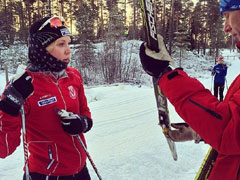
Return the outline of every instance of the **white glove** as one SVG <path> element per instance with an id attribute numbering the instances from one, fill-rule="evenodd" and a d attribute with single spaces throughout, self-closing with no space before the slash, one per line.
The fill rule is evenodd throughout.
<path id="1" fill-rule="evenodd" d="M 152 51 L 152 50 L 148 48 L 146 43 L 144 44 L 145 48 L 145 51 L 146 55 L 147 55 L 155 59 L 163 61 L 166 60 L 164 61 L 169 61 L 169 65 L 173 67 L 174 68 L 176 68 L 176 66 L 175 62 L 171 57 L 168 52 L 163 41 L 163 37 L 159 34 L 157 35 L 158 41 L 159 52 Z"/>

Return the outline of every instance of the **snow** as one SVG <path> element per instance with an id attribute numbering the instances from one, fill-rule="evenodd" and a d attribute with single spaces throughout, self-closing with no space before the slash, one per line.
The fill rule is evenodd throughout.
<path id="1" fill-rule="evenodd" d="M 164 136 L 163 136 L 161 128 L 158 124 L 158 118 L 155 101 L 153 87 L 144 85 L 140 86 L 128 84 L 115 84 L 95 87 L 85 87 L 85 91 L 94 122 L 92 130 L 85 134 L 88 146 L 88 150 L 103 180 L 177 180 L 193 180 L 209 147 L 208 145 L 202 142 L 198 144 L 191 142 L 176 143 L 178 156 L 178 160 L 174 161 L 172 157 Z M 22 178 L 24 161 L 22 144 L 12 155 L 4 159 L 0 159 L 0 180 L 18 180 Z M 189 74 L 197 78 L 204 84 L 206 88 L 212 89 L 212 79 L 209 70 L 206 68 L 215 65 L 213 63 L 209 63 L 202 57 L 197 57 L 190 53 L 188 56 L 188 60 L 184 66 Z M 229 66 L 227 78 L 228 87 L 238 74 L 240 65 L 240 61 L 237 57 L 235 60 L 227 59 L 226 62 Z M 177 115 L 171 104 L 169 104 L 170 118 L 172 122 L 182 122 L 181 118 Z M 0 94 L 3 90 L 5 85 L 5 77 L 3 71 L 0 75 Z M 98 179 L 90 163 L 87 162 L 90 173 L 93 180 Z M 223 56 L 230 54 L 229 50 L 222 51 Z"/>

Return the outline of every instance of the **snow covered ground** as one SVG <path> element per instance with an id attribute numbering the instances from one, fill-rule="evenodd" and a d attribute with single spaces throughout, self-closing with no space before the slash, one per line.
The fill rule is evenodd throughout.
<path id="1" fill-rule="evenodd" d="M 85 87 L 89 105 L 94 122 L 92 130 L 85 135 L 88 146 L 88 150 L 101 175 L 104 180 L 193 180 L 200 166 L 209 146 L 203 143 L 197 144 L 190 142 L 176 143 L 178 156 L 178 160 L 174 162 L 165 139 L 158 124 L 158 117 L 156 108 L 156 104 L 152 87 L 148 86 L 138 86 L 126 84 L 114 84 L 114 85 L 91 87 Z M 5 159 L 0 159 L 0 180 L 21 180 L 23 173 L 22 167 L 24 163 L 22 144 L 13 154 Z M 234 78 L 238 75 L 240 63 L 237 57 L 235 60 L 227 59 L 227 63 L 229 66 L 227 80 L 229 86 Z M 191 74 L 195 77 L 200 77 L 200 81 L 208 88 L 211 89 L 212 78 L 209 71 L 203 70 L 196 71 Z M 170 115 L 171 122 L 183 122 L 176 113 L 171 105 L 169 105 Z M 192 61 L 188 62 L 189 67 L 198 63 L 207 63 L 201 58 L 191 57 Z M 0 76 L 0 94 L 5 86 L 5 78 L 3 72 Z M 89 162 L 87 163 L 93 180 L 98 179 Z M 224 51 L 223 55 L 227 55 L 229 51 Z"/>

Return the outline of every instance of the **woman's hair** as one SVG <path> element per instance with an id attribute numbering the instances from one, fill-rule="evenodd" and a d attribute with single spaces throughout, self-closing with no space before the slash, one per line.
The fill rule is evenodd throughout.
<path id="1" fill-rule="evenodd" d="M 50 44 L 46 47 L 46 50 L 49 52 L 51 52 L 54 47 L 56 44 L 56 40 Z"/>

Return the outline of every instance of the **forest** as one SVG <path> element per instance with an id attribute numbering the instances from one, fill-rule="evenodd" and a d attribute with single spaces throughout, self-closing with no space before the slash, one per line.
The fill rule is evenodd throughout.
<path id="1" fill-rule="evenodd" d="M 126 67 L 127 60 L 123 60 L 123 41 L 130 40 L 144 41 L 145 37 L 142 22 L 141 10 L 139 6 L 139 0 L 0 0 L 0 64 L 2 68 L 5 64 L 16 65 L 27 61 L 27 50 L 28 29 L 33 22 L 44 17 L 56 15 L 64 17 L 73 36 L 72 42 L 74 50 L 72 58 L 72 65 L 78 69 L 82 69 L 83 77 L 90 77 L 91 72 L 101 74 L 105 82 L 112 83 L 118 81 L 124 81 L 130 78 L 136 78 L 134 74 L 125 74 L 130 71 L 133 72 L 133 67 Z M 208 55 L 214 57 L 218 56 L 219 48 L 228 48 L 232 47 L 232 38 L 223 33 L 223 19 L 219 12 L 219 4 L 218 0 L 153 0 L 157 30 L 164 38 L 165 42 L 170 54 L 174 54 L 178 50 L 180 54 L 184 51 L 195 51 L 199 54 Z M 103 48 L 100 52 L 96 52 L 96 44 L 102 43 Z M 14 62 L 9 60 L 10 54 L 14 54 Z M 20 46 L 23 50 L 16 50 L 16 46 Z M 136 67 L 136 64 L 131 65 Z"/>

